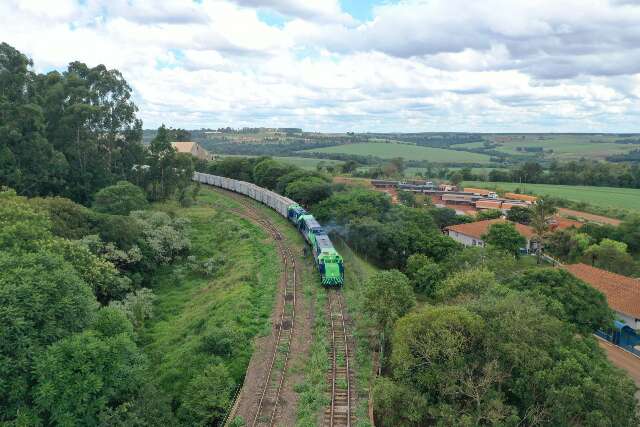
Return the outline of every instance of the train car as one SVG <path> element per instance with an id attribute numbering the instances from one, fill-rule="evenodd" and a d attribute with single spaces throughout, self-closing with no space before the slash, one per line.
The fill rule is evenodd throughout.
<path id="1" fill-rule="evenodd" d="M 311 215 L 304 215 L 300 217 L 298 228 L 305 239 L 311 246 L 315 243 L 315 235 L 326 234 L 324 230 L 317 220 Z"/>
<path id="2" fill-rule="evenodd" d="M 242 194 L 268 206 L 293 223 L 311 247 L 315 263 L 321 276 L 321 283 L 326 286 L 340 286 L 344 284 L 344 263 L 342 258 L 335 249 L 329 237 L 315 218 L 294 201 L 279 194 L 251 183 L 224 177 L 196 172 L 193 177 L 194 181 L 222 188 Z"/>
<path id="3" fill-rule="evenodd" d="M 344 284 L 344 264 L 342 258 L 335 249 L 327 234 L 322 233 L 315 236 L 315 241 L 312 247 L 314 258 L 321 276 L 321 283 L 326 286 L 340 286 Z"/>
<path id="4" fill-rule="evenodd" d="M 301 216 L 306 215 L 308 214 L 306 210 L 302 207 L 299 205 L 294 203 L 288 207 L 288 213 L 287 215 L 289 219 L 296 227 L 297 228 Z"/>

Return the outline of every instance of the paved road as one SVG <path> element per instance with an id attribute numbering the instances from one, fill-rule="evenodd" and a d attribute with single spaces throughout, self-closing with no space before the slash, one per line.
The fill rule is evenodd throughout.
<path id="1" fill-rule="evenodd" d="M 640 358 L 616 346 L 611 344 L 600 338 L 598 338 L 599 345 L 605 350 L 610 361 L 616 366 L 626 371 L 640 388 Z"/>

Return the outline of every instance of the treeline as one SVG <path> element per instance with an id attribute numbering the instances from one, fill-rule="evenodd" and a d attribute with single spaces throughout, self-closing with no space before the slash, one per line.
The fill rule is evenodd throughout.
<path id="1" fill-rule="evenodd" d="M 27 199 L 10 190 L 0 191 L 0 321 L 0 424 L 12 425 L 176 425 L 171 404 L 159 390 L 150 372 L 149 362 L 139 345 L 142 328 L 152 315 L 154 295 L 148 287 L 153 271 L 189 254 L 190 242 L 185 233 L 185 222 L 161 212 L 145 211 L 147 202 L 143 191 L 126 181 L 112 187 L 106 187 L 97 194 L 95 211 L 61 197 Z"/>
<path id="2" fill-rule="evenodd" d="M 508 170 L 502 169 L 491 170 L 488 176 L 489 181 L 496 182 L 520 182 L 565 185 L 606 186 L 632 188 L 640 188 L 640 163 L 613 163 L 583 159 L 578 161 L 563 162 L 553 161 L 546 171 L 540 163 L 534 162 L 528 162 Z"/>
<path id="3" fill-rule="evenodd" d="M 56 71 L 38 75 L 31 70 L 32 61 L 8 44 L 2 43 L 0 47 L 0 184 L 13 188 L 21 195 L 32 196 L 60 195 L 83 204 L 90 204 L 93 196 L 98 190 L 121 180 L 131 180 L 147 190 L 150 199 L 156 200 L 168 197 L 189 182 L 193 169 L 192 156 L 176 154 L 170 143 L 173 138 L 186 138 L 184 131 L 170 130 L 162 127 L 148 150 L 143 146 L 141 121 L 136 117 L 137 108 L 132 99 L 131 89 L 119 71 L 108 69 L 102 65 L 91 68 L 81 62 L 72 62 L 63 74 Z"/>

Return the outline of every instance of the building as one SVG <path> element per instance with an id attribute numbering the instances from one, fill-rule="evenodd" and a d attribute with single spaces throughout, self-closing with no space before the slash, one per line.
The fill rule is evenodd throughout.
<path id="1" fill-rule="evenodd" d="M 580 263 L 576 264 L 561 266 L 566 270 L 579 279 L 602 292 L 605 296 L 611 309 L 615 311 L 618 318 L 632 328 L 636 330 L 640 329 L 640 280 L 624 276 L 594 267 Z"/>
<path id="2" fill-rule="evenodd" d="M 523 194 L 513 193 L 505 193 L 504 196 L 505 198 L 519 200 L 531 203 L 535 203 L 537 201 L 537 197 Z"/>
<path id="3" fill-rule="evenodd" d="M 215 156 L 211 154 L 197 143 L 184 141 L 185 142 L 173 142 L 171 143 L 178 153 L 188 153 L 192 155 L 201 160 L 205 160 L 207 161 L 214 160 Z"/>
<path id="4" fill-rule="evenodd" d="M 487 234 L 492 225 L 497 223 L 510 222 L 504 219 L 492 219 L 463 224 L 460 224 L 446 227 L 445 230 L 450 237 L 462 244 L 466 246 L 486 246 L 483 240 L 483 236 Z M 534 249 L 534 245 L 531 241 L 535 233 L 531 227 L 517 223 L 513 223 L 516 229 L 526 240 L 526 246 L 521 249 L 527 253 Z"/>

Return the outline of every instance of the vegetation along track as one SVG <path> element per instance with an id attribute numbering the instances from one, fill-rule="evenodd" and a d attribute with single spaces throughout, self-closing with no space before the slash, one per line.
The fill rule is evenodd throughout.
<path id="1" fill-rule="evenodd" d="M 349 344 L 349 337 L 343 309 L 343 293 L 339 290 L 328 290 L 328 308 L 330 324 L 330 334 L 329 338 L 330 350 L 329 354 L 330 360 L 330 368 L 327 376 L 330 384 L 331 400 L 330 405 L 325 409 L 323 427 L 351 427 L 353 419 L 352 408 L 353 391 L 351 386 L 353 373 L 350 366 L 350 360 L 352 356 Z"/>
<path id="2" fill-rule="evenodd" d="M 282 294 L 283 302 L 275 332 L 275 343 L 264 382 L 257 397 L 253 418 L 249 419 L 247 425 L 254 426 L 271 426 L 275 424 L 280 396 L 285 378 L 290 355 L 290 351 L 295 329 L 295 312 L 298 287 L 295 258 L 290 247 L 286 245 L 280 232 L 269 219 L 262 214 L 247 200 L 242 196 L 234 193 L 218 189 L 232 197 L 242 205 L 245 209 L 235 212 L 259 224 L 274 238 L 283 266 L 284 288 Z M 228 419 L 233 419 L 233 410 Z"/>

